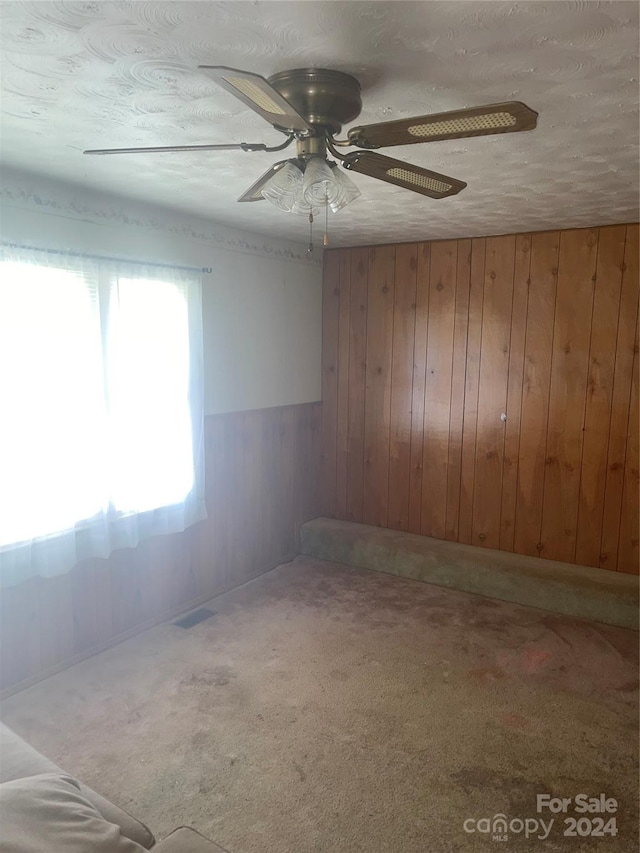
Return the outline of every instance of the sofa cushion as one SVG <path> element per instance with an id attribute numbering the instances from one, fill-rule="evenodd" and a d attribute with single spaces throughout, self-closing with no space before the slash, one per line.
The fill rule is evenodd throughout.
<path id="1" fill-rule="evenodd" d="M 2 828 L 0 838 L 0 853 L 41 853 L 45 851 L 65 853 L 144 853 L 144 848 L 122 835 L 118 826 L 105 820 L 89 801 L 80 792 L 79 784 L 67 776 L 50 773 L 8 781 L 0 784 L 0 811 L 2 815 Z"/>
<path id="2" fill-rule="evenodd" d="M 63 771 L 5 725 L 0 723 L 0 783 L 32 776 L 51 773 L 59 775 L 65 775 Z M 150 848 L 154 842 L 154 837 L 146 826 L 123 810 L 80 782 L 79 786 L 82 794 L 98 811 L 107 821 L 118 825 L 121 829 L 122 834 L 146 848 Z"/>

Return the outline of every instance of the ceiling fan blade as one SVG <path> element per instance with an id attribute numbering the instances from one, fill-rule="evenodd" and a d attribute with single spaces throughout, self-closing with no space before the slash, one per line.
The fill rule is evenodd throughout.
<path id="1" fill-rule="evenodd" d="M 396 185 L 430 197 L 437 199 L 456 194 L 467 186 L 465 182 L 416 166 L 412 164 L 367 151 L 358 151 L 347 154 L 342 163 L 343 167 Z"/>
<path id="2" fill-rule="evenodd" d="M 367 148 L 375 148 L 478 136 L 531 130 L 536 127 L 538 114 L 521 102 L 513 101 L 465 109 L 357 127 L 348 131 L 348 138 L 351 145 Z"/>
<path id="3" fill-rule="evenodd" d="M 266 146 L 262 144 L 256 144 L 238 143 L 236 144 L 212 144 L 194 145 L 128 148 L 103 149 L 85 150 L 82 154 L 93 155 L 128 154 L 147 153 L 184 152 L 195 151 L 224 150 L 232 150 L 241 149 L 246 151 L 261 150 L 267 150 Z"/>
<path id="4" fill-rule="evenodd" d="M 265 200 L 260 191 L 271 177 L 288 163 L 290 160 L 284 160 L 275 163 L 263 174 L 260 177 L 242 196 L 238 198 L 238 202 L 251 202 Z"/>
<path id="5" fill-rule="evenodd" d="M 202 65 L 197 68 L 204 72 L 222 87 L 239 99 L 279 130 L 302 132 L 311 130 L 311 126 L 266 79 L 259 75 L 244 71 L 221 66 L 206 66 Z"/>

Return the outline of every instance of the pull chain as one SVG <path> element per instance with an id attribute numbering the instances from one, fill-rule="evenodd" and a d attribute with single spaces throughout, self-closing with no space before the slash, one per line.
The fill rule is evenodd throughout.
<path id="1" fill-rule="evenodd" d="M 326 196 L 325 201 L 325 226 L 323 240 L 323 246 L 327 248 L 329 244 L 328 233 L 328 210 L 329 208 L 328 199 Z"/>
<path id="2" fill-rule="evenodd" d="M 306 253 L 313 253 L 312 231 L 313 219 L 313 214 L 311 211 L 309 214 L 309 245 Z"/>

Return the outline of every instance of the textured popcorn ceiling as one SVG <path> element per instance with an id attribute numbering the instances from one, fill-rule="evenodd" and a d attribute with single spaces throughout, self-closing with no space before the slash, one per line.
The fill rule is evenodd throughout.
<path id="1" fill-rule="evenodd" d="M 469 186 L 456 197 L 435 201 L 362 175 L 352 175 L 363 195 L 331 220 L 332 243 L 347 245 L 488 234 L 629 221 L 638 219 L 638 4 L 634 2 L 134 2 L 60 2 L 2 2 L 1 7 L 2 161 L 7 165 L 177 209 L 271 235 L 305 240 L 309 227 L 304 218 L 275 209 L 267 202 L 237 205 L 236 198 L 273 162 L 287 155 L 236 151 L 88 158 L 81 154 L 83 148 L 261 141 L 275 145 L 283 138 L 243 105 L 196 70 L 197 63 L 231 65 L 265 75 L 301 66 L 336 68 L 355 74 L 362 82 L 364 107 L 358 124 L 517 99 L 541 113 L 534 132 L 391 148 L 385 153 L 466 181 Z"/>

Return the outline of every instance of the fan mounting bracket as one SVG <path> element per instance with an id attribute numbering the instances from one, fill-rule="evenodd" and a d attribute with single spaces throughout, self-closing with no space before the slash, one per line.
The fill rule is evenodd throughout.
<path id="1" fill-rule="evenodd" d="M 318 132 L 322 136 L 327 132 L 334 134 L 339 132 L 343 125 L 355 119 L 361 113 L 362 104 L 359 81 L 353 76 L 343 72 L 325 69 L 307 68 L 281 72 L 268 78 L 268 83 L 280 93 Z"/>

